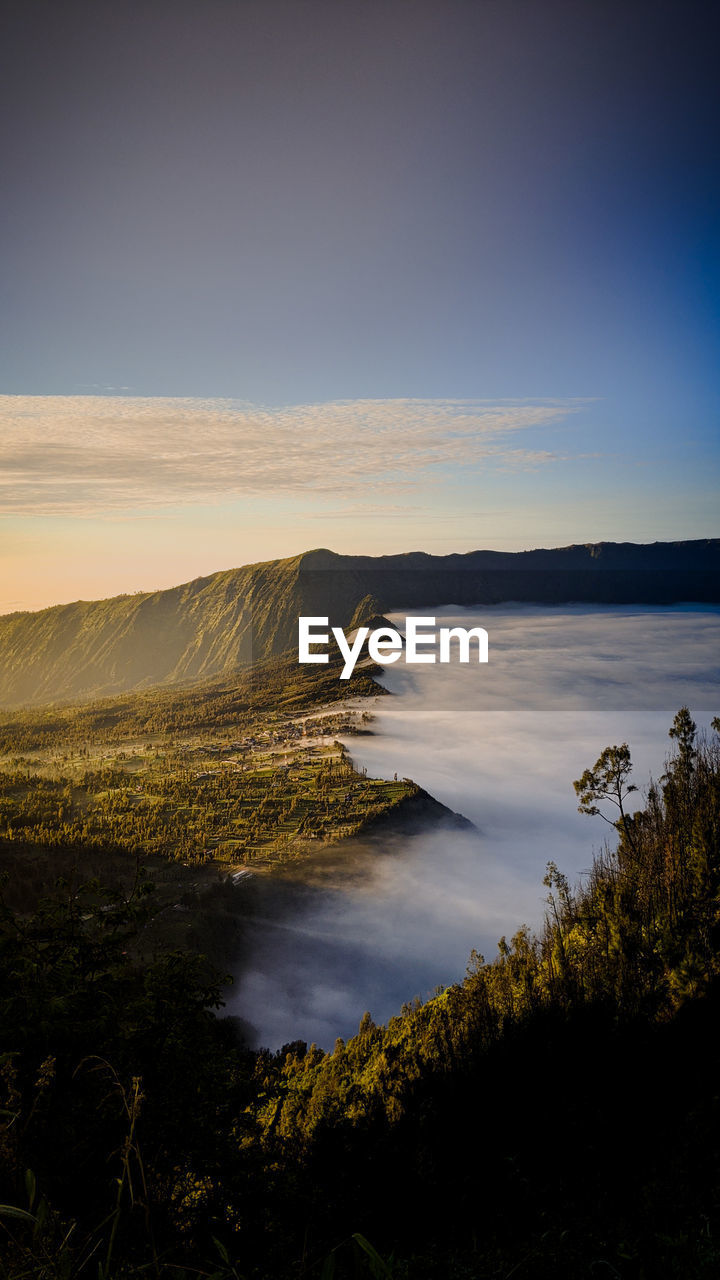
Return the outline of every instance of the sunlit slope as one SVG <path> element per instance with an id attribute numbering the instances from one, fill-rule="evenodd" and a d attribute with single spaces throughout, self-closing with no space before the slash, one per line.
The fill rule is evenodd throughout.
<path id="1" fill-rule="evenodd" d="M 167 590 L 59 606 L 32 613 L 17 613 L 0 618 L 0 704 L 8 706 L 111 694 L 160 684 L 186 682 L 221 674 L 285 650 L 295 643 L 298 615 L 327 615 L 332 625 L 348 626 L 364 612 L 371 615 L 393 608 L 421 609 L 448 604 L 484 604 L 513 600 L 531 602 L 672 603 L 682 601 L 720 602 L 720 539 L 645 545 L 606 543 L 518 553 L 478 552 L 440 557 L 417 553 L 384 557 L 340 556 L 326 550 L 226 571 Z"/>
<path id="2" fill-rule="evenodd" d="M 285 648 L 292 621 L 296 616 L 298 558 L 221 572 L 171 589 L 58 606 L 33 613 L 17 613 L 0 619 L 0 700 L 6 705 L 113 693 L 165 683 L 190 681 L 251 663 L 254 655 L 254 634 L 263 656 Z"/>

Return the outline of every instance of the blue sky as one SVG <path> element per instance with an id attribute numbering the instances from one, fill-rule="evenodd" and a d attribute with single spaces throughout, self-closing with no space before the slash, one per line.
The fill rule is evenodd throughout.
<path id="1" fill-rule="evenodd" d="M 713 4 L 458 0 L 237 2 L 10 2 L 0 82 L 5 192 L 0 212 L 4 297 L 0 357 L 0 485 L 5 581 L 0 610 L 163 585 L 231 564 L 327 545 L 349 551 L 531 546 L 606 538 L 647 540 L 717 534 L 719 202 L 717 20 Z M 462 402 L 479 410 L 460 446 L 446 451 Z M 304 464 L 291 461 L 302 436 Z"/>

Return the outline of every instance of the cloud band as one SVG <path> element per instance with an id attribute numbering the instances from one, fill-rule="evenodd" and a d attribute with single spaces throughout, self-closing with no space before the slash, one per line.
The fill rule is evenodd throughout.
<path id="1" fill-rule="evenodd" d="M 243 495 L 266 496 L 277 494 L 357 495 L 369 486 L 376 491 L 409 490 L 451 468 L 483 465 L 529 467 L 553 460 L 554 453 L 515 444 L 519 433 L 556 424 L 578 408 L 579 401 L 502 402 L 402 399 L 345 401 L 284 407 L 264 407 L 230 400 L 93 396 L 62 397 L 0 396 L 0 510 L 7 514 L 86 514 L 140 507 L 226 501 Z"/>

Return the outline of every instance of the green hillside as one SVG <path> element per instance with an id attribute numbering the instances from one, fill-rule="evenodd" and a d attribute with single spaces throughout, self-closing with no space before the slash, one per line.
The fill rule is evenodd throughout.
<path id="1" fill-rule="evenodd" d="M 292 617 L 296 616 L 298 559 L 226 571 L 167 590 L 59 606 L 32 613 L 17 613 L 0 619 L 0 696 L 6 705 L 105 695 L 166 683 L 188 682 L 250 664 L 257 650 L 265 656 L 284 648 Z"/>
<path id="2" fill-rule="evenodd" d="M 341 556 L 325 550 L 221 572 L 166 590 L 57 606 L 37 612 L 0 616 L 0 704 L 7 707 L 108 695 L 165 684 L 178 684 L 218 676 L 288 650 L 295 642 L 299 614 L 329 616 L 331 625 L 349 626 L 363 612 L 519 601 L 539 602 L 671 603 L 681 601 L 720 602 L 720 539 L 646 545 L 608 543 L 515 553 L 481 551 L 440 557 L 418 553 L 383 557 Z"/>
<path id="3" fill-rule="evenodd" d="M 299 860 L 330 843 L 356 835 L 379 820 L 417 812 L 428 818 L 450 815 L 409 781 L 371 779 L 356 770 L 336 737 L 365 732 L 372 713 L 346 707 L 339 697 L 374 698 L 383 693 L 368 668 L 357 672 L 348 685 L 338 680 L 339 665 L 301 667 L 288 658 L 266 659 L 229 680 L 205 682 L 188 689 L 158 689 L 56 708 L 9 712 L 0 716 L 0 874 L 10 872 L 13 901 L 25 904 L 62 874 L 99 874 L 126 886 L 133 880 L 138 862 L 157 870 L 168 881 L 165 863 L 189 867 L 256 868 Z"/>

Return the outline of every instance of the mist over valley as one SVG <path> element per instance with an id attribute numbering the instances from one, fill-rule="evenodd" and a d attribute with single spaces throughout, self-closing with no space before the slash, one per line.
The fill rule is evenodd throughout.
<path id="1" fill-rule="evenodd" d="M 678 708 L 687 703 L 699 724 L 706 727 L 719 706 L 720 609 L 711 607 L 517 606 L 427 610 L 445 625 L 486 626 L 490 637 L 490 663 L 387 668 L 379 681 L 395 696 L 375 700 L 373 734 L 343 739 L 356 767 L 376 777 L 406 776 L 475 825 L 470 831 L 437 821 L 428 831 L 349 843 L 341 854 L 320 855 L 299 873 L 302 885 L 272 886 L 255 877 L 253 896 L 258 917 L 247 922 L 242 969 L 228 994 L 227 1011 L 248 1021 L 255 1043 L 273 1047 L 298 1039 L 331 1048 L 336 1037 L 353 1035 L 365 1009 L 380 1023 L 395 1014 L 403 1003 L 461 978 L 473 947 L 492 959 L 500 935 L 511 935 L 524 921 L 538 927 L 544 911 L 543 873 L 551 859 L 573 880 L 589 868 L 593 852 L 615 833 L 600 820 L 579 815 L 572 784 L 608 744 L 629 741 L 639 804 L 651 774 L 657 779 L 663 771 L 667 731 Z M 402 631 L 403 614 L 394 613 L 389 618 Z"/>

